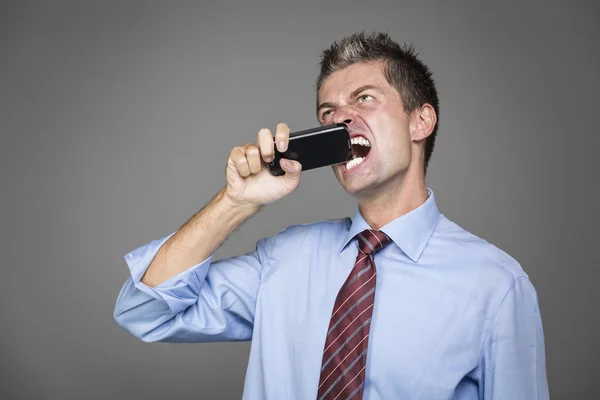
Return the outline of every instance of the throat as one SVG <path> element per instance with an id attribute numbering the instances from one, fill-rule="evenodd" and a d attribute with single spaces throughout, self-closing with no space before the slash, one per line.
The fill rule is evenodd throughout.
<path id="1" fill-rule="evenodd" d="M 368 147 L 360 145 L 352 145 L 352 148 L 353 158 L 363 157 L 362 158 L 366 157 L 370 150 L 370 147 Z"/>

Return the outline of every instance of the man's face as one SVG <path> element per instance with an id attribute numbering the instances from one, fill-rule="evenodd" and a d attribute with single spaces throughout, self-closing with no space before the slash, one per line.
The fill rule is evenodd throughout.
<path id="1" fill-rule="evenodd" d="M 333 165 L 333 169 L 336 177 L 346 192 L 358 198 L 367 198 L 382 192 L 391 183 L 399 181 L 409 167 L 411 156 L 411 136 L 409 127 L 410 117 L 404 112 L 402 100 L 397 90 L 387 82 L 383 74 L 383 63 L 357 63 L 330 75 L 325 81 L 318 94 L 318 105 L 317 116 L 322 125 L 344 122 L 348 124 L 353 141 L 353 154 L 366 157 L 361 162 L 353 161 L 350 165 L 344 164 Z M 354 144 L 358 137 L 362 137 L 359 141 L 365 144 L 365 139 L 371 147 Z"/>

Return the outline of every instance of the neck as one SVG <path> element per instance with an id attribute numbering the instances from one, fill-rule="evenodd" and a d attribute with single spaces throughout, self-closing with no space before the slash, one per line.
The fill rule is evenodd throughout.
<path id="1" fill-rule="evenodd" d="M 372 229 L 379 229 L 395 219 L 421 206 L 428 199 L 428 193 L 423 173 L 413 173 L 409 170 L 405 175 L 387 183 L 385 187 L 380 188 L 376 194 L 359 200 L 358 205 L 361 213 L 363 217 Z"/>

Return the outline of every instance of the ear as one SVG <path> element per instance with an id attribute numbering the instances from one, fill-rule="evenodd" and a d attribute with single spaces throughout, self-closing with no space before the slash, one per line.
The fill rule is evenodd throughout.
<path id="1" fill-rule="evenodd" d="M 430 136 L 433 131 L 437 121 L 437 117 L 434 108 L 430 104 L 426 103 L 414 110 L 411 114 L 410 130 L 412 141 L 420 141 Z"/>

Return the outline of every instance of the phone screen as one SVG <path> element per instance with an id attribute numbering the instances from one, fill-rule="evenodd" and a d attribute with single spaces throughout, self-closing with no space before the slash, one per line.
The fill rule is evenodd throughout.
<path id="1" fill-rule="evenodd" d="M 281 158 L 285 158 L 297 161 L 301 163 L 303 171 L 321 167 L 328 166 L 348 161 L 352 159 L 352 150 L 348 128 L 345 124 L 340 123 L 293 133 L 291 133 L 288 148 L 285 152 L 280 153 L 275 145 L 275 159 L 269 165 L 270 172 L 276 176 L 285 174 L 278 163 Z"/>

